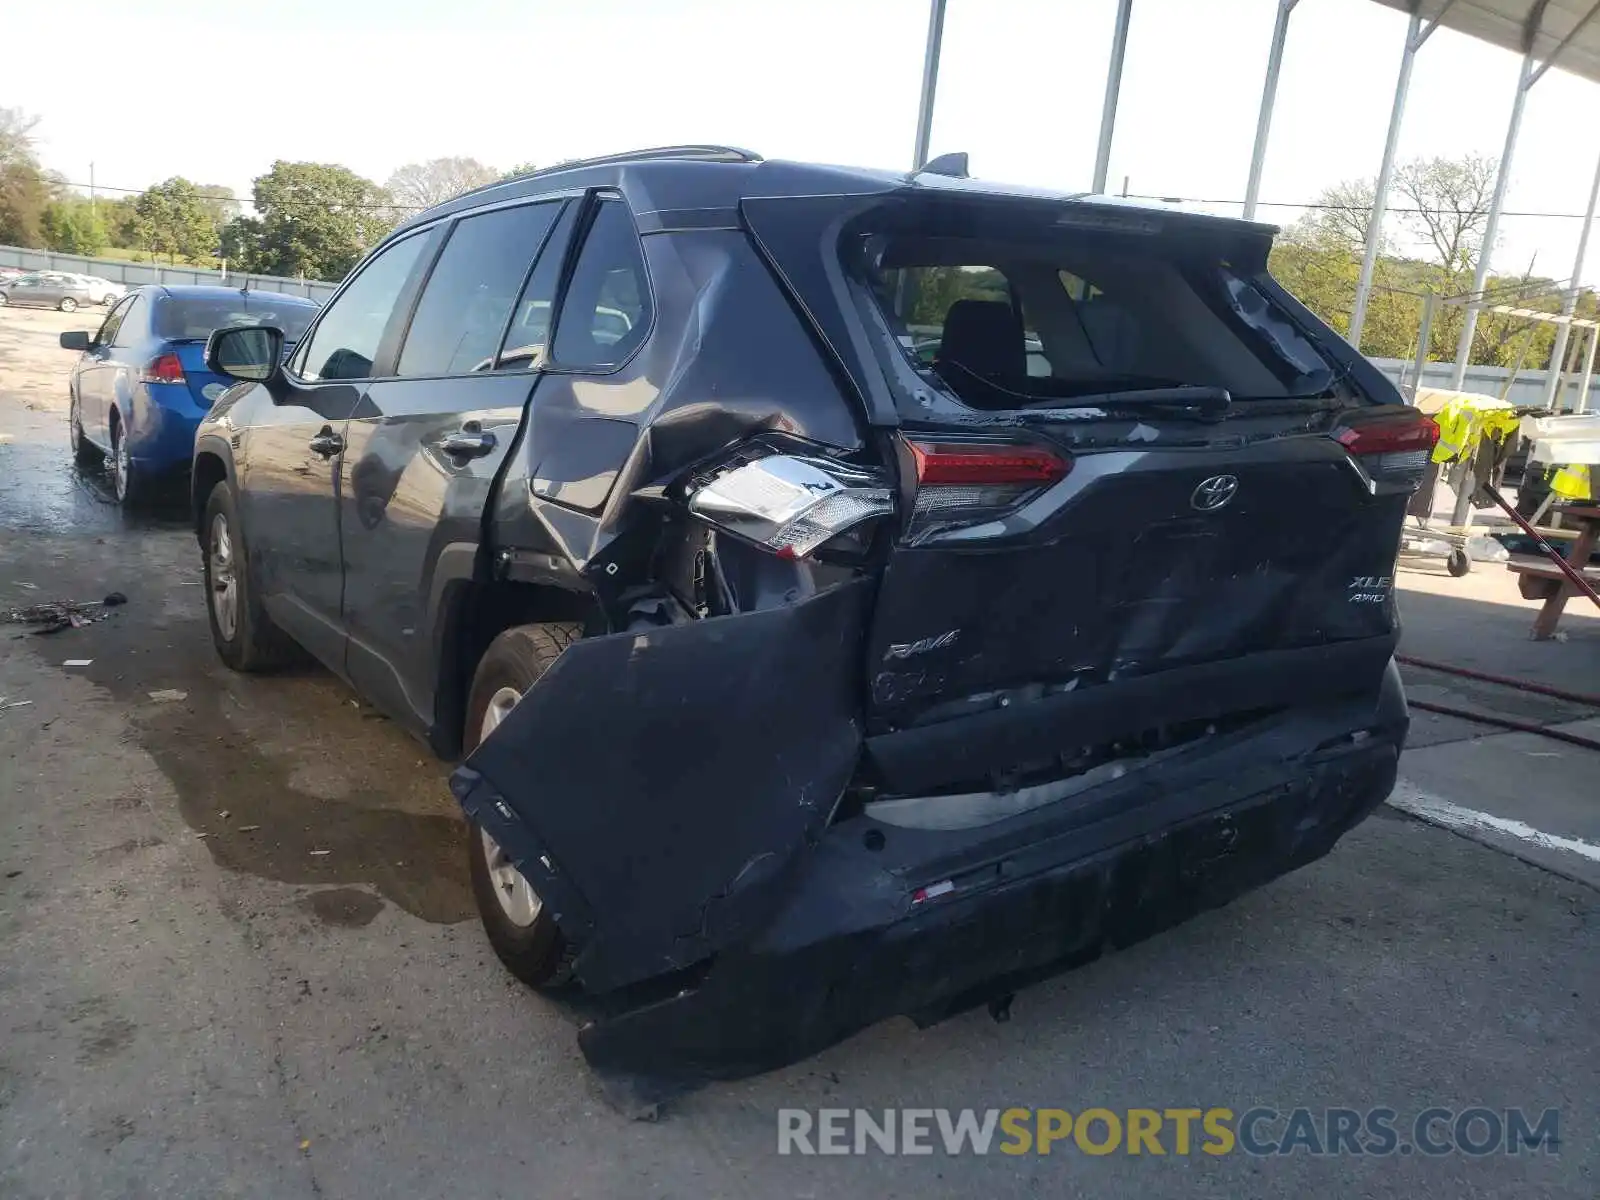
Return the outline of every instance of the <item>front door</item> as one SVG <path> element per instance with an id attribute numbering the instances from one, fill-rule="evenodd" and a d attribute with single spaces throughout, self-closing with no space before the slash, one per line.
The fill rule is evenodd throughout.
<path id="1" fill-rule="evenodd" d="M 269 409 L 251 429 L 247 453 L 235 462 L 240 478 L 241 521 L 264 604 L 273 621 L 332 670 L 345 674 L 345 639 L 340 623 L 343 571 L 337 489 L 343 460 L 345 422 L 355 413 L 384 351 L 386 332 L 396 311 L 400 310 L 432 236 L 422 232 L 392 244 L 366 262 L 323 311 L 291 363 Z"/>
<path id="2" fill-rule="evenodd" d="M 521 424 L 537 361 L 524 356 L 499 362 L 502 339 L 514 310 L 540 300 L 545 314 L 555 293 L 569 219 L 561 219 L 566 203 L 557 199 L 470 215 L 454 222 L 423 287 L 389 378 L 372 383 L 346 429 L 340 519 L 345 568 L 343 622 L 349 638 L 347 661 L 353 685 L 392 715 L 425 735 L 434 723 L 437 627 L 448 582 L 472 578 L 495 478 Z"/>
<path id="3" fill-rule="evenodd" d="M 118 341 L 119 330 L 130 313 L 137 299 L 137 295 L 124 298 L 109 313 L 78 365 L 75 385 L 81 426 L 90 441 L 101 447 L 109 447 L 107 423 L 110 399 L 114 394 L 116 365 L 112 357 Z"/>

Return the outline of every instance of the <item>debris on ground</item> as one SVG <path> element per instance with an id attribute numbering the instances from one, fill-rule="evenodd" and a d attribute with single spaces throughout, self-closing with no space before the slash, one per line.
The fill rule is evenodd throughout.
<path id="1" fill-rule="evenodd" d="M 161 702 L 168 702 L 181 701 L 187 699 L 187 692 L 179 689 L 161 689 L 147 693 L 150 700 Z"/>
<path id="2" fill-rule="evenodd" d="M 0 697 L 0 711 L 12 708 L 32 705 L 32 700 L 11 700 L 6 697 Z"/>
<path id="3" fill-rule="evenodd" d="M 68 659 L 63 662 L 63 666 L 69 668 L 86 667 L 92 664 L 93 659 Z"/>
<path id="4" fill-rule="evenodd" d="M 105 619 L 109 615 L 106 609 L 126 603 L 126 596 L 114 591 L 102 600 L 78 602 L 68 601 L 53 601 L 0 611 L 0 622 L 36 626 L 31 632 L 37 635 L 52 634 L 71 628 L 81 628 Z"/>

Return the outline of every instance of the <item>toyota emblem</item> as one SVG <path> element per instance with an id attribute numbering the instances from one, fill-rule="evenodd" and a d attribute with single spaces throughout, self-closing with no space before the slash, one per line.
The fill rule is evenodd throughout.
<path id="1" fill-rule="evenodd" d="M 1197 486 L 1191 497 L 1191 505 L 1196 511 L 1207 512 L 1219 510 L 1230 503 L 1238 490 L 1239 482 L 1235 475 L 1227 474 L 1210 477 L 1204 480 Z"/>

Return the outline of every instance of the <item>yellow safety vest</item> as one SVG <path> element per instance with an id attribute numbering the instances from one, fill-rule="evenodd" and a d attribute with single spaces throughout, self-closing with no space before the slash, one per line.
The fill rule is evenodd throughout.
<path id="1" fill-rule="evenodd" d="M 1566 500 L 1587 500 L 1593 498 L 1591 483 L 1591 468 L 1585 464 L 1568 464 L 1560 467 L 1551 478 L 1550 486 L 1552 491 Z"/>

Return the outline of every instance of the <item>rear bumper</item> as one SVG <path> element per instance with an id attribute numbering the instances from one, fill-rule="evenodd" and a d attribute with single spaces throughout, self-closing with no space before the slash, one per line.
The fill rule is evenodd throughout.
<path id="1" fill-rule="evenodd" d="M 152 472 L 163 472 L 188 466 L 192 459 L 196 432 L 205 411 L 198 406 L 184 384 L 142 384 L 145 394 L 134 398 L 131 423 L 132 437 L 129 448 L 131 458 L 137 468 Z"/>
<path id="2" fill-rule="evenodd" d="M 1139 941 L 1320 857 L 1390 794 L 1405 733 L 1404 701 L 1392 670 L 1381 697 L 1296 716 L 1138 780 L 1137 773 L 1034 814 L 961 835 L 892 828 L 862 817 L 833 826 L 813 851 L 777 916 L 749 942 L 717 956 L 698 982 L 661 1001 L 616 1010 L 586 1026 L 579 1037 L 584 1053 L 597 1071 L 671 1087 L 749 1075 L 798 1061 L 885 1017 L 907 1015 L 925 1024 L 1096 958 L 1104 950 Z M 954 890 L 918 904 L 915 892 L 947 880 Z"/>

